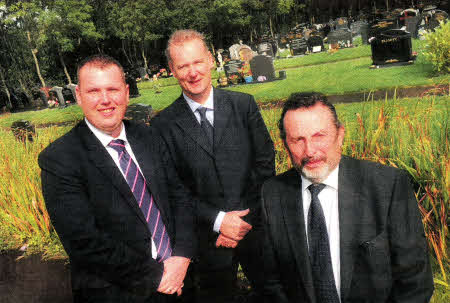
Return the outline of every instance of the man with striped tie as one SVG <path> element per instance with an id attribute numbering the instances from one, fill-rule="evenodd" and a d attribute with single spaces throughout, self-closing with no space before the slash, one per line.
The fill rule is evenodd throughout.
<path id="1" fill-rule="evenodd" d="M 195 248 L 193 200 L 184 189 L 167 157 L 168 153 L 157 134 L 146 126 L 123 120 L 129 100 L 129 91 L 125 81 L 123 69 L 117 61 L 108 56 L 97 55 L 86 59 L 78 67 L 77 101 L 86 117 L 70 131 L 48 146 L 39 156 L 39 164 L 42 170 L 42 186 L 47 208 L 53 224 L 70 259 L 74 302 L 169 302 L 182 292 L 184 278 Z"/>

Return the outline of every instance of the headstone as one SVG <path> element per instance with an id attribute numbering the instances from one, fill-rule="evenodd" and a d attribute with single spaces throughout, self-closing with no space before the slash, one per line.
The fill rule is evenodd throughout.
<path id="1" fill-rule="evenodd" d="M 66 87 L 66 88 L 70 90 L 72 94 L 74 102 L 77 102 L 76 93 L 76 87 L 77 85 L 72 83 L 71 84 L 67 84 Z"/>
<path id="2" fill-rule="evenodd" d="M 291 53 L 293 56 L 300 55 L 304 55 L 306 52 L 308 47 L 307 42 L 305 38 L 301 38 L 299 39 L 293 39 L 290 44 Z"/>
<path id="3" fill-rule="evenodd" d="M 71 90 L 69 88 L 65 87 L 62 91 L 63 97 L 66 105 L 72 105 L 76 103 L 76 99 L 73 94 Z"/>
<path id="4" fill-rule="evenodd" d="M 249 47 L 251 46 L 243 45 L 242 45 L 239 50 L 239 60 L 243 61 L 247 61 L 247 62 L 251 60 L 255 54 L 251 48 Z"/>
<path id="5" fill-rule="evenodd" d="M 17 120 L 12 123 L 11 128 L 12 132 L 17 140 L 24 142 L 27 140 L 31 142 L 33 142 L 33 137 L 35 134 L 35 127 L 29 121 L 23 120 Z"/>
<path id="6" fill-rule="evenodd" d="M 419 23 L 421 20 L 422 19 L 418 16 L 413 16 L 415 17 L 411 17 L 407 18 L 404 20 L 405 24 L 405 30 L 410 33 L 413 38 L 417 38 L 418 37 L 418 33 Z"/>
<path id="7" fill-rule="evenodd" d="M 263 78 L 264 76 L 267 81 L 275 80 L 275 70 L 272 57 L 264 55 L 256 55 L 250 62 L 250 67 L 252 72 L 253 78 L 257 81 L 258 81 L 262 75 Z"/>
<path id="8" fill-rule="evenodd" d="M 146 79 L 147 72 L 145 68 L 143 67 L 138 67 L 137 70 L 139 74 L 139 76 L 141 79 L 142 80 Z"/>
<path id="9" fill-rule="evenodd" d="M 336 30 L 345 29 L 349 29 L 348 25 L 348 21 L 346 17 L 341 17 L 336 20 Z"/>
<path id="10" fill-rule="evenodd" d="M 59 107 L 62 108 L 64 108 L 66 106 L 64 97 L 62 92 L 63 90 L 63 88 L 58 86 L 55 86 L 51 88 L 50 92 L 54 92 L 55 93 L 59 103 Z"/>
<path id="11" fill-rule="evenodd" d="M 448 13 L 444 12 L 446 11 L 437 10 L 433 10 L 426 19 L 427 20 L 425 28 L 428 30 L 433 30 L 440 25 L 441 20 L 442 22 L 448 19 Z"/>
<path id="12" fill-rule="evenodd" d="M 239 50 L 241 46 L 240 44 L 233 44 L 233 45 L 229 47 L 229 52 L 231 61 L 232 60 L 240 60 L 239 54 Z"/>
<path id="13" fill-rule="evenodd" d="M 322 37 L 318 36 L 311 36 L 308 40 L 307 42 L 309 51 L 313 53 L 320 52 L 325 49 L 324 48 L 323 41 Z"/>
<path id="14" fill-rule="evenodd" d="M 140 96 L 138 87 L 137 86 L 137 82 L 136 80 L 131 74 L 127 73 L 125 77 L 126 83 L 128 84 L 129 88 L 129 97 L 132 98 L 138 97 Z"/>
<path id="15" fill-rule="evenodd" d="M 372 59 L 374 65 L 382 65 L 392 63 L 407 62 L 413 59 L 412 54 L 411 34 L 406 32 L 402 30 L 395 29 L 393 30 L 388 30 L 381 33 L 376 37 L 371 40 Z"/>
<path id="16" fill-rule="evenodd" d="M 367 28 L 368 27 L 368 23 L 365 21 L 355 21 L 357 22 L 353 22 L 350 27 L 353 36 L 361 35 L 362 33 L 362 28 L 365 27 Z"/>
<path id="17" fill-rule="evenodd" d="M 328 43 L 331 45 L 339 45 L 340 48 L 350 47 L 352 44 L 352 33 L 347 29 L 340 29 L 342 30 L 337 30 L 330 32 L 327 38 L 328 38 Z"/>
<path id="18" fill-rule="evenodd" d="M 370 39 L 387 30 L 393 29 L 397 29 L 397 20 L 393 19 L 384 19 L 377 21 L 370 26 L 369 29 L 368 35 L 368 39 Z"/>
<path id="19" fill-rule="evenodd" d="M 264 43 L 260 43 L 257 48 L 259 56 L 260 55 L 264 55 L 273 57 L 274 56 L 272 46 L 269 42 L 262 42 Z"/>
<path id="20" fill-rule="evenodd" d="M 128 106 L 125 115 L 125 119 L 144 123 L 148 124 L 150 120 L 152 113 L 152 107 L 151 105 L 143 104 L 137 103 L 139 104 L 132 104 Z"/>
<path id="21" fill-rule="evenodd" d="M 224 66 L 225 73 L 228 79 L 232 75 L 240 75 L 239 70 L 243 65 L 243 61 L 237 60 L 229 60 Z"/>
<path id="22" fill-rule="evenodd" d="M 361 25 L 360 30 L 361 37 L 363 45 L 364 44 L 368 44 L 369 34 L 368 36 L 369 29 L 369 25 L 366 21 L 366 23 Z"/>

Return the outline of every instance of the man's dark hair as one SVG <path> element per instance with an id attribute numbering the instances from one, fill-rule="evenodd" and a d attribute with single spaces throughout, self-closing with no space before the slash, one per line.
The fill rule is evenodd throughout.
<path id="1" fill-rule="evenodd" d="M 121 70 L 121 74 L 124 82 L 125 82 L 124 68 L 123 67 L 117 60 L 110 56 L 103 54 L 97 54 L 88 57 L 82 60 L 78 65 L 77 72 L 77 78 L 79 83 L 80 70 L 85 66 L 91 64 L 96 67 L 103 68 L 104 68 L 110 65 L 115 65 Z"/>
<path id="2" fill-rule="evenodd" d="M 284 118 L 286 114 L 289 110 L 295 110 L 303 108 L 308 108 L 312 107 L 318 103 L 320 103 L 329 108 L 329 109 L 333 116 L 334 122 L 337 129 L 342 125 L 338 119 L 336 111 L 334 106 L 329 102 L 325 96 L 319 93 L 313 92 L 305 92 L 303 93 L 295 93 L 291 94 L 287 101 L 285 102 L 280 119 L 278 122 L 278 127 L 280 132 L 280 136 L 284 143 L 286 143 L 286 132 L 284 126 Z"/>

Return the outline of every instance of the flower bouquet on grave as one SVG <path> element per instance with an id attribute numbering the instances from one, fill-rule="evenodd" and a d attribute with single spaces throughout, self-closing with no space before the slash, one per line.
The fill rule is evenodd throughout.
<path id="1" fill-rule="evenodd" d="M 238 74 L 233 74 L 229 76 L 229 79 L 232 84 L 238 84 L 240 77 Z"/>
<path id="2" fill-rule="evenodd" d="M 240 73 L 242 77 L 245 81 L 247 83 L 251 83 L 253 80 L 252 73 L 251 71 L 249 62 L 245 61 L 242 66 L 239 70 Z"/>

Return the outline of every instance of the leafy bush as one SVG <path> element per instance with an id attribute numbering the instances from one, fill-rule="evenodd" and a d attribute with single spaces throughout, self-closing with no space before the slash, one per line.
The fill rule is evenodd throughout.
<path id="1" fill-rule="evenodd" d="M 432 32 L 428 32 L 425 36 L 427 42 L 424 54 L 426 58 L 433 66 L 435 72 L 444 74 L 450 72 L 450 22 L 447 21 L 443 22 L 441 21 L 439 26 Z"/>

